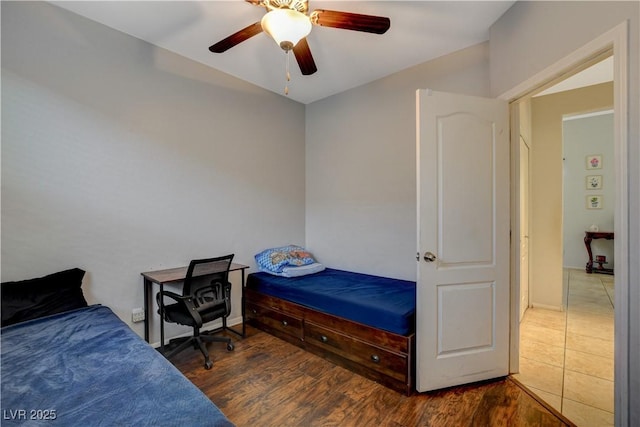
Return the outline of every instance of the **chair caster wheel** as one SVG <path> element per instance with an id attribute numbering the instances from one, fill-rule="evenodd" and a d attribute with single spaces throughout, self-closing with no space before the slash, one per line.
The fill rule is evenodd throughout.
<path id="1" fill-rule="evenodd" d="M 206 361 L 204 367 L 206 368 L 204 369 L 210 370 L 212 368 L 213 364 L 211 361 Z"/>
<path id="2" fill-rule="evenodd" d="M 229 343 L 227 346 L 227 350 L 229 351 L 233 351 L 235 347 L 234 347 L 233 343 Z"/>

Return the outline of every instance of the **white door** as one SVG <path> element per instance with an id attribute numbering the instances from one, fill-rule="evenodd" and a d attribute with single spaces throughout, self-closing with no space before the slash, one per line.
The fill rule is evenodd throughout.
<path id="1" fill-rule="evenodd" d="M 520 211 L 520 239 L 519 237 L 520 245 L 520 302 L 519 307 L 520 313 L 519 320 L 521 321 L 529 305 L 529 209 L 529 148 L 524 139 L 520 136 L 519 140 L 520 150 L 519 148 L 520 173 L 520 188 L 519 193 Z"/>
<path id="2" fill-rule="evenodd" d="M 509 371 L 509 184 L 509 150 L 508 105 L 504 101 L 424 90 L 417 92 L 417 156 L 418 226 L 417 319 L 416 347 L 417 351 L 417 391 L 427 391 L 507 375 Z"/>

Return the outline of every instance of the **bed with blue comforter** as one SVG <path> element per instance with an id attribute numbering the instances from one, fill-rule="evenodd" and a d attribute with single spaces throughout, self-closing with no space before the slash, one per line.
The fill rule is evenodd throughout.
<path id="1" fill-rule="evenodd" d="M 263 272 L 253 273 L 248 276 L 247 287 L 257 290 L 263 293 L 287 300 L 324 312 L 355 321 L 367 325 L 402 335 L 408 335 L 413 332 L 415 321 L 415 282 L 327 268 L 320 272 L 298 277 L 282 277 Z"/>
<path id="2" fill-rule="evenodd" d="M 1 378 L 2 425 L 95 426 L 227 426 L 232 425 L 213 403 L 169 362 L 139 337 L 107 307 L 95 305 L 4 327 L 1 331 Z"/>
<path id="3" fill-rule="evenodd" d="M 255 256 L 261 272 L 249 274 L 243 294 L 245 322 L 368 378 L 407 395 L 413 393 L 415 370 L 415 313 L 416 309 L 415 282 L 327 268 L 318 265 L 309 253 L 296 247 L 295 262 L 308 258 L 312 260 L 305 265 L 291 266 L 292 271 L 271 269 L 271 259 L 282 264 L 284 248 L 277 248 L 264 256 L 264 252 Z M 260 261 L 267 258 L 267 266 Z"/>
<path id="4" fill-rule="evenodd" d="M 36 279 L 2 283 L 2 327 L 0 331 L 1 421 L 2 425 L 41 426 L 204 426 L 226 427 L 233 425 L 210 400 L 165 358 L 137 335 L 106 306 L 98 305 L 87 306 L 81 288 L 84 271 L 76 268 Z"/>

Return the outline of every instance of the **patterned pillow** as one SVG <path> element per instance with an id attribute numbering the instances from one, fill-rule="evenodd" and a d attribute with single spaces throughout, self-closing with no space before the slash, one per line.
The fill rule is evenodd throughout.
<path id="1" fill-rule="evenodd" d="M 314 263 L 308 265 L 296 267 L 285 267 L 281 275 L 289 278 L 294 277 L 298 277 L 313 274 L 325 270 L 325 265 L 318 263 Z"/>
<path id="2" fill-rule="evenodd" d="M 260 270 L 272 274 L 281 275 L 286 267 L 298 267 L 312 264 L 317 262 L 312 255 L 302 247 L 294 245 L 267 249 L 255 255 L 255 260 Z"/>

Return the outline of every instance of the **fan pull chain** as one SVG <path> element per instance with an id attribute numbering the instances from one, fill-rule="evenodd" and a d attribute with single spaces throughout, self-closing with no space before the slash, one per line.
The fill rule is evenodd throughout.
<path id="1" fill-rule="evenodd" d="M 286 50 L 286 78 L 287 84 L 286 82 L 284 92 L 288 97 L 289 90 L 288 86 L 288 82 L 290 81 L 289 62 L 289 54 L 290 50 Z"/>

